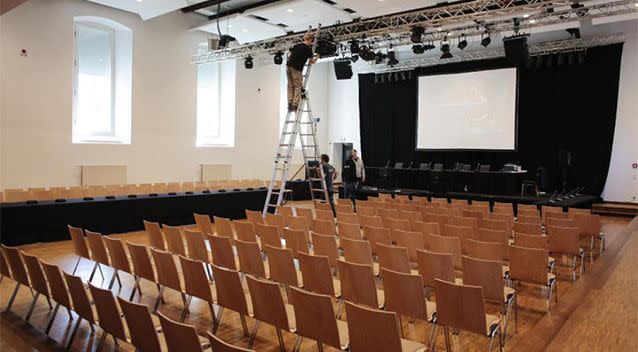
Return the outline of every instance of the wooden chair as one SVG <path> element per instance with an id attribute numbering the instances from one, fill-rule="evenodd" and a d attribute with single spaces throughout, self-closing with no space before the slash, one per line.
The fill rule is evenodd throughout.
<path id="1" fill-rule="evenodd" d="M 303 287 L 303 284 L 301 272 L 296 270 L 291 249 L 280 248 L 266 245 L 264 247 L 268 260 L 268 264 L 270 271 L 270 280 L 274 281 L 286 286 Z"/>
<path id="2" fill-rule="evenodd" d="M 395 244 L 399 246 L 407 248 L 410 262 L 416 263 L 417 259 L 416 250 L 425 250 L 425 245 L 424 236 L 421 232 L 405 231 L 400 230 L 396 230 L 392 232 L 392 239 Z"/>
<path id="3" fill-rule="evenodd" d="M 296 327 L 293 306 L 289 304 L 285 304 L 278 284 L 266 281 L 260 280 L 248 275 L 247 281 L 253 308 L 253 316 L 256 322 L 249 340 L 249 348 L 252 348 L 260 323 L 263 322 L 273 326 L 276 330 L 281 350 L 285 351 L 285 346 L 281 330 L 286 330 L 290 332 L 296 332 Z"/>
<path id="4" fill-rule="evenodd" d="M 546 288 L 547 292 L 547 310 L 551 310 L 551 296 L 553 290 L 555 299 L 558 303 L 557 286 L 557 281 L 555 275 L 548 272 L 547 265 L 549 258 L 547 250 L 521 247 L 517 246 L 510 246 L 510 279 L 514 282 L 524 282 L 542 286 Z"/>
<path id="5" fill-rule="evenodd" d="M 422 251 L 417 251 L 417 257 L 418 271 L 426 288 L 434 288 L 436 284 L 434 279 L 441 279 L 446 281 L 455 282 L 454 265 L 452 254 L 446 253 L 439 253 L 428 251 Z"/>
<path id="6" fill-rule="evenodd" d="M 500 321 L 499 317 L 485 313 L 483 289 L 479 286 L 473 286 L 463 285 L 436 279 L 437 301 L 437 324 L 444 326 L 445 332 L 446 347 L 449 352 L 450 348 L 449 328 L 462 330 L 490 337 L 489 351 L 491 351 L 494 340 L 498 335 L 499 339 L 498 341 L 501 352 L 502 349 Z M 458 334 L 453 335 L 458 338 Z"/>
<path id="7" fill-rule="evenodd" d="M 360 227 L 359 220 L 359 213 L 355 214 L 351 212 L 340 212 L 338 210 L 336 215 L 338 224 L 355 224 Z"/>
<path id="8" fill-rule="evenodd" d="M 2 256 L 2 252 L 0 249 L 0 281 L 1 283 L 4 278 L 5 277 L 12 278 L 12 273 L 11 275 L 10 269 L 3 255 Z"/>
<path id="9" fill-rule="evenodd" d="M 280 235 L 283 234 L 283 231 L 286 226 L 286 221 L 283 215 L 267 213 L 265 217 L 265 224 L 268 225 L 272 226 L 276 226 L 279 230 Z"/>
<path id="10" fill-rule="evenodd" d="M 153 313 L 157 312 L 159 305 L 163 300 L 163 293 L 167 287 L 176 291 L 181 295 L 184 306 L 187 306 L 187 301 L 186 296 L 175 262 L 171 253 L 151 248 L 152 256 L 157 270 L 158 282 L 160 286 L 160 290 L 154 306 Z"/>
<path id="11" fill-rule="evenodd" d="M 380 216 L 374 216 L 358 215 L 359 222 L 363 228 L 367 226 L 381 228 L 385 227 L 383 220 Z"/>
<path id="12" fill-rule="evenodd" d="M 328 203 L 319 201 L 315 201 L 314 204 L 315 206 L 315 210 L 329 211 L 332 212 L 331 206 Z M 333 216 L 334 218 L 334 213 Z"/>
<path id="13" fill-rule="evenodd" d="M 508 251 L 510 234 L 503 230 L 498 230 L 482 229 L 480 228 L 477 235 L 476 241 L 497 243 L 501 246 L 501 250 L 502 256 L 500 260 L 507 261 L 509 257 Z"/>
<path id="14" fill-rule="evenodd" d="M 436 304 L 425 299 L 423 282 L 421 276 L 414 274 L 398 272 L 382 268 L 382 273 L 385 302 L 385 310 L 397 313 L 399 317 L 399 326 L 401 326 L 401 315 L 409 317 L 409 322 L 413 323 L 415 319 L 425 321 L 432 324 L 430 334 L 427 343 L 429 350 L 433 350 L 436 336 Z"/>
<path id="15" fill-rule="evenodd" d="M 373 270 L 374 276 L 379 276 L 379 268 L 378 263 L 374 263 L 371 247 L 370 241 L 354 240 L 343 238 L 340 243 L 343 249 L 343 255 L 346 261 L 352 263 L 358 264 L 367 265 L 371 266 Z"/>
<path id="16" fill-rule="evenodd" d="M 156 284 L 159 292 L 160 288 L 159 284 L 157 282 L 157 277 L 153 268 L 147 246 L 130 243 L 132 242 L 126 242 L 130 254 L 133 265 L 133 275 L 135 279 L 135 283 L 128 301 L 132 301 L 137 290 L 141 291 L 140 282 L 142 278 Z"/>
<path id="17" fill-rule="evenodd" d="M 264 218 L 261 211 L 250 210 L 246 209 L 245 212 L 247 220 L 247 221 L 251 222 L 255 227 L 259 224 L 263 224 L 265 223 Z"/>
<path id="18" fill-rule="evenodd" d="M 477 259 L 502 262 L 503 253 L 502 250 L 502 244 L 497 242 L 485 242 L 468 239 L 462 241 L 462 254 Z"/>
<path id="19" fill-rule="evenodd" d="M 438 223 L 440 228 L 444 228 L 442 227 L 449 222 L 448 221 L 449 216 L 447 215 L 431 213 L 432 212 L 423 212 L 422 215 L 423 222 L 434 222 Z"/>
<path id="20" fill-rule="evenodd" d="M 216 281 L 217 304 L 219 308 L 218 316 L 214 322 L 213 332 L 215 334 L 220 324 L 223 312 L 226 308 L 234 311 L 239 314 L 243 330 L 245 336 L 249 336 L 245 316 L 252 316 L 252 307 L 249 303 L 250 299 L 244 292 L 242 286 L 239 272 L 213 265 L 213 275 Z"/>
<path id="21" fill-rule="evenodd" d="M 333 221 L 330 221 L 314 219 L 311 223 L 310 230 L 315 233 L 325 235 L 336 236 L 336 231 L 335 226 Z"/>
<path id="22" fill-rule="evenodd" d="M 158 222 L 152 222 L 144 220 L 143 221 L 148 240 L 150 246 L 162 250 L 166 250 L 166 246 L 164 238 L 162 231 Z"/>
<path id="23" fill-rule="evenodd" d="M 528 213 L 524 211 L 520 211 L 517 217 L 517 222 L 538 223 L 542 223 L 542 221 L 539 213 L 538 212 L 532 213 Z"/>
<path id="24" fill-rule="evenodd" d="M 198 334 L 196 328 L 193 326 L 177 322 L 158 312 L 157 314 L 159 318 L 162 329 L 162 332 L 166 341 L 168 351 L 171 352 L 187 351 L 192 352 L 203 352 L 205 344 Z"/>
<path id="25" fill-rule="evenodd" d="M 316 214 L 315 219 L 323 220 L 332 221 L 334 222 L 335 216 L 332 211 L 328 204 L 328 209 L 316 209 L 315 212 Z M 319 204 L 323 204 L 325 203 L 321 203 Z"/>
<path id="26" fill-rule="evenodd" d="M 205 238 L 202 232 L 184 229 L 182 232 L 188 249 L 188 258 L 201 261 L 206 264 L 206 269 L 212 281 L 212 277 L 209 265 L 210 261 L 210 254 L 207 249 L 206 242 Z"/>
<path id="27" fill-rule="evenodd" d="M 121 314 L 114 296 L 112 292 L 108 289 L 99 288 L 89 283 L 89 289 L 94 302 L 98 318 L 98 325 L 104 330 L 97 349 L 100 350 L 109 334 L 112 336 L 116 344 L 118 339 L 128 343 L 128 337 L 124 325 Z"/>
<path id="28" fill-rule="evenodd" d="M 394 209 L 388 209 L 381 208 L 377 209 L 377 215 L 384 219 L 384 224 L 387 218 L 398 219 L 399 213 L 398 215 L 398 210 Z"/>
<path id="29" fill-rule="evenodd" d="M 354 209 L 351 203 L 349 201 L 348 203 L 342 204 L 335 204 L 335 208 L 336 212 L 345 213 L 354 213 Z"/>
<path id="30" fill-rule="evenodd" d="M 515 223 L 513 228 L 515 233 L 522 233 L 524 234 L 538 236 L 543 235 L 542 226 L 540 223 L 534 223 L 518 222 L 516 223 Z"/>
<path id="31" fill-rule="evenodd" d="M 377 252 L 379 266 L 381 271 L 385 268 L 385 269 L 408 274 L 416 272 L 411 269 L 408 251 L 407 247 L 378 244 L 377 247 L 378 254 Z"/>
<path id="32" fill-rule="evenodd" d="M 429 242 L 429 250 L 433 252 L 442 253 L 447 253 L 452 254 L 455 269 L 462 269 L 461 252 L 462 254 L 461 248 L 460 239 L 455 237 L 450 237 L 430 235 L 426 237 L 426 249 L 428 249 L 427 245 Z"/>
<path id="33" fill-rule="evenodd" d="M 87 230 L 85 232 L 88 246 L 90 250 L 92 257 L 100 271 L 102 270 L 100 264 L 110 267 L 111 265 L 109 255 L 106 247 L 101 233 L 92 232 Z M 114 272 L 111 282 L 112 282 L 113 278 L 117 279 L 121 288 L 121 281 L 118 275 Z M 91 282 L 96 269 L 95 266 L 88 281 Z"/>
<path id="34" fill-rule="evenodd" d="M 359 216 L 375 216 L 376 214 L 376 209 L 373 207 L 369 206 L 357 205 L 356 214 Z"/>
<path id="35" fill-rule="evenodd" d="M 450 216 L 447 223 L 449 225 L 467 227 L 469 227 L 475 230 L 477 230 L 479 226 L 478 225 L 478 221 L 477 219 L 472 217 Z"/>
<path id="36" fill-rule="evenodd" d="M 340 260 L 337 264 L 341 284 L 342 296 L 344 300 L 376 308 L 383 308 L 384 304 L 383 295 L 383 291 L 376 289 L 372 265 L 361 264 Z"/>
<path id="37" fill-rule="evenodd" d="M 468 209 L 464 209 L 463 212 L 463 217 L 467 217 L 474 218 L 478 221 L 482 220 L 485 213 L 486 213 L 485 209 L 479 209 L 472 207 L 474 208 Z"/>
<path id="38" fill-rule="evenodd" d="M 306 218 L 307 222 L 311 223 L 314 218 L 313 208 L 295 207 L 295 211 L 296 215 L 302 217 Z"/>
<path id="39" fill-rule="evenodd" d="M 294 216 L 293 212 L 293 208 L 289 206 L 277 206 L 276 209 L 276 214 L 278 214 L 284 216 Z"/>
<path id="40" fill-rule="evenodd" d="M 235 247 L 240 265 L 240 269 L 243 273 L 256 276 L 260 278 L 268 278 L 270 277 L 268 268 L 262 257 L 260 249 L 256 242 L 247 242 L 239 240 L 235 240 Z"/>
<path id="41" fill-rule="evenodd" d="M 328 258 L 325 256 L 319 256 L 303 253 L 299 253 L 299 265 L 303 280 L 303 286 L 306 290 L 317 293 L 331 296 L 337 298 L 341 297 L 341 282 L 333 278 L 331 269 Z"/>
<path id="42" fill-rule="evenodd" d="M 214 232 L 212 223 L 209 215 L 207 214 L 199 214 L 195 213 L 193 214 L 197 227 L 202 234 L 213 234 Z"/>
<path id="43" fill-rule="evenodd" d="M 491 219 L 482 219 L 478 221 L 478 227 L 481 228 L 486 229 L 503 231 L 511 233 L 511 227 L 510 227 L 508 222 L 507 221 Z"/>
<path id="44" fill-rule="evenodd" d="M 121 271 L 132 275 L 132 271 L 123 241 L 119 239 L 112 238 L 108 236 L 103 236 L 103 240 L 110 255 L 111 266 L 114 270 L 112 278 L 109 284 L 109 289 L 111 289 L 113 285 L 116 278 L 117 278 L 121 289 L 122 287 L 119 275 L 120 270 Z M 132 289 L 135 290 L 135 287 Z"/>
<path id="45" fill-rule="evenodd" d="M 362 239 L 362 235 L 361 228 L 358 223 L 339 222 L 337 225 L 337 232 L 340 237 L 349 238 L 358 240 Z"/>
<path id="46" fill-rule="evenodd" d="M 184 240 L 181 232 L 181 228 L 165 225 L 163 225 L 163 230 L 167 246 L 167 251 L 176 255 L 186 256 L 186 248 L 184 244 Z"/>
<path id="47" fill-rule="evenodd" d="M 93 306 L 81 278 L 77 276 L 70 275 L 65 272 L 63 277 L 60 269 L 56 266 L 43 263 L 48 280 L 51 287 L 52 295 L 55 301 L 67 307 L 71 307 L 71 301 L 73 309 L 78 316 L 75 325 L 69 338 L 66 346 L 67 350 L 71 347 L 75 337 L 83 319 L 87 321 L 91 329 L 91 335 L 95 332 L 94 326 L 96 322 Z M 48 330 L 52 325 L 54 316 L 49 322 Z M 65 282 L 68 287 L 66 290 Z"/>
<path id="48" fill-rule="evenodd" d="M 439 223 L 435 222 L 425 222 L 419 221 L 415 223 L 416 228 L 412 230 L 415 231 L 419 231 L 423 234 L 429 234 L 440 235 L 441 233 Z"/>
<path id="49" fill-rule="evenodd" d="M 259 236 L 259 241 L 262 246 L 262 250 L 267 244 L 273 247 L 282 248 L 281 235 L 278 227 L 269 225 L 257 224 L 254 229 Z"/>
<path id="50" fill-rule="evenodd" d="M 126 300 L 118 296 L 117 299 L 127 325 L 130 336 L 131 344 L 141 351 L 150 352 L 162 352 L 160 340 L 150 312 L 147 305 L 134 303 Z"/>
<path id="51" fill-rule="evenodd" d="M 392 239 L 390 229 L 382 227 L 363 226 L 363 233 L 365 238 L 369 242 L 373 255 L 377 255 L 377 245 L 380 244 L 392 245 Z"/>
<path id="52" fill-rule="evenodd" d="M 212 320 L 216 319 L 213 306 L 215 302 L 215 293 L 214 288 L 210 283 L 205 269 L 206 263 L 198 260 L 189 259 L 179 255 L 180 265 L 182 270 L 184 282 L 184 290 L 186 294 L 190 296 L 181 314 L 180 321 L 184 321 L 186 318 L 192 298 L 195 297 L 202 300 L 208 304 Z"/>
<path id="53" fill-rule="evenodd" d="M 92 260 L 90 253 L 85 240 L 84 231 L 80 228 L 75 227 L 68 225 L 67 226 L 73 245 L 74 253 L 78 258 L 73 270 L 73 274 L 75 274 L 81 259 L 84 258 L 90 260 Z M 104 280 L 104 278 L 101 269 L 100 272 Z M 98 264 L 96 262 L 95 266 L 96 268 Z"/>
<path id="54" fill-rule="evenodd" d="M 6 260 L 11 272 L 11 277 L 16 283 L 14 290 L 5 310 L 8 313 L 11 309 L 12 305 L 21 285 L 23 285 L 31 290 L 30 286 L 29 277 L 20 252 L 17 247 L 8 247 L 4 245 L 1 245 L 2 252 L 3 256 Z"/>
<path id="55" fill-rule="evenodd" d="M 403 219 L 387 218 L 383 218 L 385 226 L 386 227 L 390 229 L 391 233 L 398 230 L 406 231 L 410 231 L 411 230 L 411 226 L 409 220 Z"/>
<path id="56" fill-rule="evenodd" d="M 209 339 L 211 347 L 214 352 L 257 352 L 251 349 L 247 349 L 235 346 L 223 341 L 216 336 L 207 331 L 207 336 Z"/>
<path id="57" fill-rule="evenodd" d="M 20 252 L 24 261 L 25 267 L 27 269 L 29 280 L 31 284 L 31 288 L 35 291 L 35 295 L 33 299 L 27 314 L 24 319 L 28 323 L 33 312 L 40 295 L 43 295 L 47 300 L 50 310 L 53 309 L 50 299 L 51 294 L 44 273 L 40 264 L 40 260 L 35 256 L 30 255 Z"/>
<path id="58" fill-rule="evenodd" d="M 535 204 L 528 204 L 518 203 L 517 206 L 517 212 L 523 211 L 528 212 L 535 211 L 538 215 L 539 211 L 538 206 Z"/>
<path id="59" fill-rule="evenodd" d="M 253 242 L 258 243 L 255 228 L 252 223 L 244 220 L 243 221 L 234 220 L 232 223 L 237 239 L 242 241 L 249 242 Z"/>
<path id="60" fill-rule="evenodd" d="M 337 243 L 335 236 L 329 235 L 323 235 L 312 233 L 313 243 L 313 250 L 315 255 L 324 256 L 328 257 L 331 268 L 336 268 L 337 261 L 340 257 L 338 252 Z"/>
<path id="61" fill-rule="evenodd" d="M 291 301 L 294 308 L 295 319 L 297 331 L 296 334 L 302 338 L 306 337 L 317 341 L 319 349 L 322 350 L 322 343 L 344 351 L 348 350 L 349 345 L 347 324 L 344 321 L 335 319 L 335 313 L 333 309 L 332 298 L 328 295 L 308 292 L 293 287 L 290 291 Z M 301 339 L 294 350 L 298 351 L 301 344 Z"/>
<path id="62" fill-rule="evenodd" d="M 577 227 L 576 223 L 574 220 L 567 218 L 554 218 L 552 214 L 558 214 L 556 213 L 549 213 L 549 214 L 546 220 L 545 226 L 547 227 L 551 226 L 556 227 Z"/>
<path id="63" fill-rule="evenodd" d="M 372 309 L 348 302 L 346 302 L 346 312 L 348 319 L 348 332 L 350 343 L 350 350 L 355 351 L 384 351 L 421 352 L 426 350 L 426 346 L 414 341 L 401 338 L 399 330 L 398 318 L 396 313 Z"/>
<path id="64" fill-rule="evenodd" d="M 604 251 L 604 235 L 601 231 L 600 217 L 597 215 L 586 214 L 581 212 L 570 214 L 571 219 L 573 219 L 575 224 L 579 230 L 581 239 L 590 239 L 589 247 L 590 255 L 590 261 L 593 261 L 594 249 L 596 239 L 600 240 L 599 255 Z M 587 209 L 577 209 L 580 210 L 589 210 Z"/>
<path id="65" fill-rule="evenodd" d="M 307 242 L 311 243 L 310 232 L 310 227 L 308 223 L 304 217 L 287 216 L 285 217 L 287 225 L 287 228 L 291 230 L 303 231 Z"/>
<path id="66" fill-rule="evenodd" d="M 213 218 L 215 230 L 215 234 L 219 236 L 223 236 L 231 238 L 231 239 L 234 238 L 232 223 L 230 219 L 214 216 Z"/>
<path id="67" fill-rule="evenodd" d="M 228 268 L 232 270 L 238 270 L 239 266 L 239 262 L 235 256 L 230 238 L 225 236 L 207 235 L 211 248 L 212 260 L 212 264 L 221 267 Z"/>
<path id="68" fill-rule="evenodd" d="M 477 237 L 476 232 L 478 231 L 474 228 L 465 226 L 458 226 L 447 224 L 443 226 L 442 236 L 449 237 L 455 237 L 461 240 L 466 239 L 473 239 Z"/>
<path id="69" fill-rule="evenodd" d="M 572 271 L 572 278 L 574 282 L 576 279 L 576 266 L 577 258 L 580 258 L 580 269 L 579 276 L 582 276 L 585 269 L 584 258 L 585 252 L 580 246 L 580 236 L 579 229 L 575 227 L 563 227 L 547 226 L 549 249 L 549 254 L 556 254 L 565 255 L 572 258 L 572 263 L 571 267 Z M 552 218 L 548 218 L 549 221 Z"/>

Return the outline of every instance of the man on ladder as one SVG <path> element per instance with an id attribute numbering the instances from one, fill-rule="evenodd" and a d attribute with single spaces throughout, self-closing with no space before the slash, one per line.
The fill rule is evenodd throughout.
<path id="1" fill-rule="evenodd" d="M 313 49 L 312 49 L 315 37 L 314 33 L 308 31 L 304 36 L 303 42 L 295 45 L 290 50 L 286 65 L 287 85 L 288 111 L 297 111 L 302 92 L 303 86 L 303 69 L 308 58 L 313 65 L 319 58 L 319 54 L 313 54 Z"/>

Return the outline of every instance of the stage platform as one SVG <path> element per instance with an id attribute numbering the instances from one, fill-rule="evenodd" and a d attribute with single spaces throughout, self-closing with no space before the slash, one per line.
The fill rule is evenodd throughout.
<path id="1" fill-rule="evenodd" d="M 596 203 L 592 205 L 592 212 L 595 214 L 605 215 L 626 216 L 633 217 L 638 215 L 638 203 L 620 202 L 604 202 L 602 203 Z"/>
<path id="2" fill-rule="evenodd" d="M 6 203 L 0 205 L 0 242 L 11 246 L 43 242 L 49 242 L 69 239 L 67 224 L 108 235 L 110 234 L 144 230 L 143 220 L 154 221 L 173 226 L 195 224 L 193 213 L 205 214 L 234 219 L 245 218 L 245 209 L 262 211 L 267 191 L 264 187 L 259 189 L 227 190 L 207 192 L 192 192 L 173 194 L 105 197 L 98 197 L 89 200 L 72 199 L 61 202 L 54 201 Z"/>

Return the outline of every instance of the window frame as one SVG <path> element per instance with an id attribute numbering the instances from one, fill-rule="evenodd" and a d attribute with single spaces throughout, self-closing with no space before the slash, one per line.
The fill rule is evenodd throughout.
<path id="1" fill-rule="evenodd" d="M 224 122 L 223 105 L 225 92 L 232 91 L 234 96 L 237 76 L 237 65 L 236 60 L 232 60 L 232 72 L 233 80 L 232 84 L 233 90 L 223 89 L 229 83 L 224 81 L 225 76 L 230 74 L 223 65 L 230 64 L 230 59 L 216 62 L 207 64 L 201 64 L 197 66 L 196 117 L 196 137 L 195 146 L 199 148 L 211 147 L 220 148 L 231 148 L 235 147 L 236 104 L 236 97 L 233 98 L 232 105 L 232 116 L 228 117 L 227 126 Z M 217 135 L 201 132 L 200 122 L 207 117 L 200 115 L 199 106 L 200 102 L 199 81 L 201 77 L 200 70 L 203 65 L 214 65 L 215 73 L 217 80 L 210 85 L 216 89 L 215 93 L 218 103 L 216 109 L 216 113 L 217 117 L 213 123 L 217 125 Z"/>

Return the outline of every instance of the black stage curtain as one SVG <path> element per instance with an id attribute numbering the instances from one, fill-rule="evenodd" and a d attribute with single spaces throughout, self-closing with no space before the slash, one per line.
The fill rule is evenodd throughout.
<path id="1" fill-rule="evenodd" d="M 362 152 L 368 166 L 385 166 L 388 161 L 443 162 L 449 168 L 456 162 L 491 164 L 493 171 L 508 162 L 520 162 L 524 169 L 529 170 L 529 179 L 535 179 L 537 167 L 542 166 L 546 169 L 549 190 L 562 188 L 565 156 L 568 151 L 571 155 L 571 165 L 566 173 L 566 178 L 569 187 L 585 186 L 585 193 L 601 195 L 608 173 L 615 124 L 622 44 L 587 49 L 583 62 L 579 62 L 577 55 L 563 56 L 561 65 L 557 56 L 544 57 L 541 63 L 534 60 L 526 67 L 519 68 L 518 105 L 518 150 L 513 152 L 495 151 L 416 151 L 416 138 L 418 83 L 418 76 L 508 67 L 504 59 L 465 62 L 417 69 L 413 75 L 407 75 L 406 80 L 375 82 L 375 74 L 359 74 L 360 131 Z"/>

